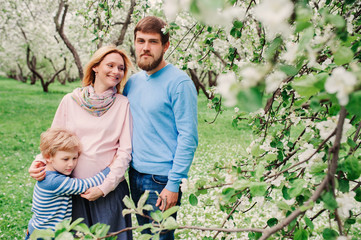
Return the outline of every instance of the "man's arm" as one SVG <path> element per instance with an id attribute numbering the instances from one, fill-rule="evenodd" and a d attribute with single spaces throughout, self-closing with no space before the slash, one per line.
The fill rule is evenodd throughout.
<path id="1" fill-rule="evenodd" d="M 172 102 L 172 106 L 175 118 L 176 125 L 178 133 L 177 144 L 172 168 L 168 175 L 168 181 L 166 187 L 160 194 L 161 199 L 158 199 L 156 206 L 160 206 L 161 211 L 164 209 L 164 201 L 166 201 L 165 210 L 177 204 L 179 187 L 182 178 L 187 178 L 189 169 L 193 160 L 195 151 L 198 144 L 197 117 L 197 94 L 193 82 L 190 80 L 185 80 L 178 84 L 175 95 L 173 97 Z"/>

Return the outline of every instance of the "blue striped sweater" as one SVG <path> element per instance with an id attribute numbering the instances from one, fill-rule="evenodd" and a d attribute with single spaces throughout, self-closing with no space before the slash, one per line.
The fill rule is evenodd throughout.
<path id="1" fill-rule="evenodd" d="M 49 228 L 54 230 L 56 224 L 66 219 L 70 219 L 72 214 L 72 201 L 71 194 L 80 194 L 84 192 L 89 188 L 100 185 L 110 171 L 108 167 L 93 177 L 92 178 L 82 179 L 71 178 L 56 171 L 46 171 L 46 176 L 44 180 L 37 182 L 34 188 L 32 209 L 33 215 L 28 226 L 29 234 L 31 234 L 34 229 L 47 229 Z"/>

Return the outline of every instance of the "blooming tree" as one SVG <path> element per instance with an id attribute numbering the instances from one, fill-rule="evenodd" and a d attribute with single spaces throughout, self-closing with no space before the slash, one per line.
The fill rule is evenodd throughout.
<path id="1" fill-rule="evenodd" d="M 178 208 L 173 208 L 163 212 L 156 211 L 150 216 L 155 222 L 139 228 L 151 228 L 156 235 L 163 229 L 177 229 L 188 232 L 179 236 L 191 239 L 197 238 L 208 239 L 357 239 L 360 232 L 361 172 L 360 162 L 361 100 L 361 2 L 354 0 L 337 1 L 333 0 L 198 0 L 132 1 L 125 3 L 118 1 L 92 1 L 71 4 L 71 17 L 66 21 L 70 38 L 75 42 L 83 58 L 102 44 L 118 43 L 134 57 L 132 30 L 136 22 L 145 15 L 150 14 L 165 17 L 170 24 L 165 30 L 171 34 L 171 46 L 166 55 L 167 60 L 188 72 L 195 84 L 209 99 L 209 107 L 219 113 L 225 107 L 235 107 L 233 126 L 236 132 L 239 124 L 248 124 L 253 132 L 245 154 L 218 162 L 206 173 L 193 176 L 182 182 L 182 189 L 194 211 L 201 209 L 202 214 L 191 223 L 184 223 L 180 217 L 175 221 L 171 216 Z M 71 224 L 67 222 L 59 227 L 68 230 L 74 229 L 91 236 L 106 236 L 105 226 L 98 225 L 89 230 L 83 225 Z M 134 203 L 128 198 L 124 200 L 128 208 L 124 213 L 143 214 L 143 210 L 151 207 L 144 205 L 147 193 L 139 203 Z M 80 36 L 74 19 L 80 20 L 84 27 L 81 32 L 86 38 Z M 21 66 L 18 50 L 12 57 L 8 51 L 7 58 L 15 57 Z M 16 65 L 8 66 L 2 65 L 1 69 L 15 69 Z M 56 43 L 62 46 L 62 54 L 67 54 L 64 45 Z M 32 44 L 41 44 L 35 39 Z M 152 238 L 146 235 L 140 239 Z M 205 218 L 211 219 L 209 224 Z"/>

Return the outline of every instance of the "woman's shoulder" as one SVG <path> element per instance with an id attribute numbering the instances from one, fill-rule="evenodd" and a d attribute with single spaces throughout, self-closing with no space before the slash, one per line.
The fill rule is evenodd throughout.
<path id="1" fill-rule="evenodd" d="M 124 102 L 124 103 L 128 103 L 128 98 L 125 96 L 119 93 L 117 93 L 116 96 L 117 101 Z"/>

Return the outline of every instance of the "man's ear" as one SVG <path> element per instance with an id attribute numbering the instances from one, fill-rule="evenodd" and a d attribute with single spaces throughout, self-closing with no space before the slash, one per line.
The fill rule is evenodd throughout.
<path id="1" fill-rule="evenodd" d="M 164 44 L 164 53 L 167 51 L 170 45 L 170 44 L 169 40 L 168 42 Z"/>

